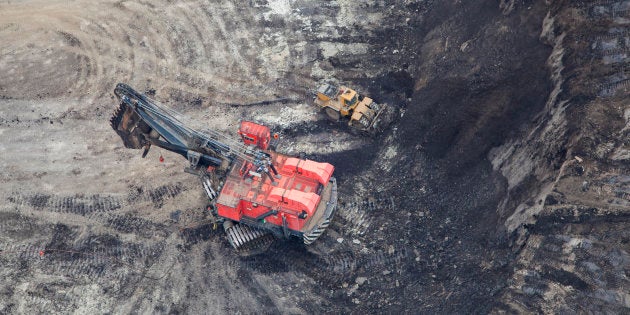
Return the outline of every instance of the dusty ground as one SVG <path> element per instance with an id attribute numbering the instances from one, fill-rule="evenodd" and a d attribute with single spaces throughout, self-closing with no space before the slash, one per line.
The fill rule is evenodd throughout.
<path id="1" fill-rule="evenodd" d="M 303 313 L 367 311 L 449 313 L 600 311 L 622 312 L 630 306 L 628 293 L 630 265 L 627 227 L 629 210 L 628 133 L 628 23 L 629 0 L 603 3 L 481 1 L 471 4 L 454 1 L 349 1 L 253 0 L 243 5 L 228 1 L 0 1 L 0 216 L 0 311 L 4 313 L 228 313 Z M 334 163 L 341 191 L 340 210 L 334 223 L 318 242 L 307 248 L 295 242 L 277 242 L 266 255 L 242 259 L 231 251 L 220 230 L 214 231 L 203 214 L 204 197 L 196 178 L 182 172 L 185 160 L 154 148 L 144 160 L 137 151 L 126 150 L 107 122 L 115 104 L 112 91 L 117 82 L 126 82 L 191 117 L 198 125 L 233 134 L 241 118 L 268 124 L 283 136 L 280 150 Z M 346 127 L 328 122 L 310 105 L 312 87 L 332 77 L 402 109 L 403 115 L 386 133 L 374 139 L 352 135 Z"/>

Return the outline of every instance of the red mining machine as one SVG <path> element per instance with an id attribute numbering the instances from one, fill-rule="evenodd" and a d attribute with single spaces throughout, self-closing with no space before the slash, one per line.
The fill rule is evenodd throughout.
<path id="1" fill-rule="evenodd" d="M 310 244 L 320 236 L 329 224 L 337 205 L 337 189 L 333 165 L 294 157 L 275 152 L 275 144 L 268 127 L 243 120 L 238 131 L 243 143 L 215 131 L 191 129 L 180 114 L 137 92 L 127 85 L 119 83 L 114 91 L 121 104 L 111 119 L 111 125 L 122 139 L 126 148 L 144 149 L 143 158 L 152 145 L 183 155 L 189 162 L 186 172 L 197 175 L 210 201 L 208 209 L 216 222 L 222 224 L 230 244 L 242 253 L 259 252 L 277 238 L 299 237 L 306 244 Z"/>

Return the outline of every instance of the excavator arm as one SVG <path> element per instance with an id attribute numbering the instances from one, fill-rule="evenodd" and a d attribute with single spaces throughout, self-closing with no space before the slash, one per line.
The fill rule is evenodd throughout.
<path id="1" fill-rule="evenodd" d="M 210 130 L 195 130 L 188 126 L 192 125 L 184 116 L 138 92 L 126 84 L 118 83 L 113 93 L 119 98 L 120 104 L 110 121 L 112 127 L 118 134 L 127 148 L 144 149 L 143 157 L 146 155 L 152 144 L 181 155 L 188 159 L 193 166 L 219 166 L 226 161 L 230 163 L 237 159 L 249 162 L 257 169 L 271 170 L 276 173 L 269 154 L 258 148 L 246 145 L 218 132 Z M 267 170 L 266 174 L 272 176 Z"/>
<path id="2" fill-rule="evenodd" d="M 200 137 L 198 132 L 188 127 L 177 119 L 177 113 L 158 104 L 144 95 L 139 93 L 127 85 L 120 83 L 116 86 L 114 93 L 121 103 L 110 121 L 112 127 L 122 139 L 125 147 L 137 149 L 144 148 L 143 158 L 152 144 L 181 155 L 204 166 L 218 166 L 225 160 L 233 157 L 224 153 L 229 151 L 226 145 L 214 140 Z"/>

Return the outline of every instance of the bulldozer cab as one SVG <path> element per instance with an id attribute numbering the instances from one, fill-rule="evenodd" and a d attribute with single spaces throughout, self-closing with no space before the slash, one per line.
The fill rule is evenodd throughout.
<path id="1" fill-rule="evenodd" d="M 358 96 L 357 92 L 351 89 L 346 88 L 342 87 L 341 94 L 341 95 L 342 106 L 352 109 L 358 104 Z"/>

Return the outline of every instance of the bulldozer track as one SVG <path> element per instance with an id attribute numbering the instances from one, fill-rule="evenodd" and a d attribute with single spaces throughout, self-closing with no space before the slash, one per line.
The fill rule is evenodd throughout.
<path id="1" fill-rule="evenodd" d="M 167 199 L 173 198 L 179 195 L 183 192 L 187 190 L 187 187 L 183 187 L 182 183 L 177 182 L 177 183 L 163 185 L 156 188 L 150 188 L 134 186 L 131 187 L 130 192 L 126 200 L 128 204 L 144 201 L 149 201 L 159 208 L 163 203 Z"/>
<path id="2" fill-rule="evenodd" d="M 342 253 L 330 256 L 324 257 L 325 266 L 328 271 L 335 274 L 350 274 L 359 269 L 372 269 L 388 266 L 394 267 L 401 264 L 404 259 L 408 257 L 407 251 L 404 247 L 394 252 L 386 253 L 382 250 L 379 250 L 372 254 L 364 254 L 357 256 L 350 253 Z"/>
<path id="3" fill-rule="evenodd" d="M 355 235 L 364 235 L 372 224 L 373 220 L 372 214 L 379 211 L 388 211 L 395 210 L 396 206 L 393 196 L 387 197 L 362 199 L 356 198 L 352 201 L 341 206 L 338 212 L 340 216 L 346 220 L 349 224 L 346 225 L 348 234 Z"/>
<path id="4" fill-rule="evenodd" d="M 18 207 L 28 206 L 40 211 L 43 210 L 54 212 L 79 214 L 85 216 L 95 212 L 105 212 L 120 209 L 123 203 L 119 197 L 102 195 L 98 194 L 85 197 L 75 196 L 62 196 L 48 195 L 39 193 L 27 194 L 16 193 L 7 198 L 8 201 Z"/>
<path id="5" fill-rule="evenodd" d="M 213 234 L 217 233 L 221 234 L 222 241 L 225 237 L 225 234 L 219 229 L 217 224 L 210 222 L 206 222 L 200 224 L 193 227 L 185 227 L 180 229 L 179 234 L 180 238 L 184 241 L 184 246 L 191 246 L 210 239 Z"/>
<path id="6" fill-rule="evenodd" d="M 96 195 L 84 197 L 68 196 L 60 196 L 37 194 L 14 194 L 7 199 L 20 214 L 25 209 L 33 209 L 39 211 L 80 216 L 92 222 L 98 222 L 104 226 L 123 233 L 136 234 L 143 237 L 150 238 L 155 235 L 165 236 L 171 233 L 167 225 L 119 211 L 126 210 L 141 201 L 152 202 L 154 207 L 159 208 L 165 200 L 177 195 L 181 192 L 181 188 L 173 188 L 176 186 L 164 186 L 154 190 L 149 190 L 144 194 L 130 198 L 123 198 L 119 196 L 110 196 Z M 17 224 L 21 225 L 25 229 L 34 227 L 33 217 L 23 215 L 23 218 L 18 220 Z M 0 231 L 18 231 L 14 223 L 1 223 Z M 63 220 L 63 217 L 57 217 L 58 220 Z M 16 212 L 6 212 L 11 214 Z"/>
<path id="7" fill-rule="evenodd" d="M 591 4 L 589 12 L 589 18 L 604 18 L 627 17 L 630 13 L 630 4 L 626 1 L 599 1 Z"/>
<path id="8" fill-rule="evenodd" d="M 617 53 L 621 53 L 626 52 L 630 50 L 630 35 L 626 32 L 622 34 L 612 34 L 600 36 L 596 38 L 594 45 L 594 49 L 599 51 L 602 56 L 605 56 Z"/>
<path id="9" fill-rule="evenodd" d="M 84 256 L 94 258 L 113 257 L 130 261 L 147 257 L 154 257 L 163 251 L 164 247 L 163 243 L 158 243 L 150 245 L 143 245 L 131 243 L 113 246 L 105 245 L 101 245 L 96 248 L 87 240 L 74 245 L 58 248 L 46 248 L 45 242 L 36 243 L 16 244 L 0 243 L 0 252 L 18 257 L 31 258 L 53 257 L 55 259 L 61 259 L 74 258 Z M 54 254 L 54 256 L 49 255 Z"/>
<path id="10" fill-rule="evenodd" d="M 314 37 L 306 33 L 307 38 L 315 42 L 312 46 L 305 45 L 304 39 L 286 41 L 279 33 L 286 32 L 287 26 L 272 25 L 269 34 L 259 34 L 257 30 L 262 26 L 269 27 L 264 19 L 254 18 L 269 10 L 268 5 L 246 8 L 230 2 L 218 2 L 209 7 L 206 2 L 200 1 L 181 2 L 175 5 L 158 2 L 123 2 L 102 4 L 103 10 L 96 10 L 86 13 L 82 8 L 53 3 L 44 4 L 36 10 L 23 11 L 19 9 L 7 11 L 3 31 L 15 33 L 20 30 L 21 21 L 30 20 L 33 28 L 53 30 L 46 36 L 58 38 L 60 42 L 57 52 L 73 60 L 73 72 L 66 75 L 65 86 L 55 89 L 55 93 L 75 93 L 79 91 L 90 91 L 81 97 L 86 101 L 108 98 L 111 87 L 118 81 L 131 81 L 146 82 L 147 87 L 157 88 L 179 100 L 189 101 L 211 91 L 212 101 L 227 103 L 251 103 L 261 98 L 274 99 L 272 89 L 261 91 L 260 86 L 272 86 L 289 74 L 295 75 L 297 69 L 307 64 L 310 68 L 316 56 L 300 58 L 286 58 L 280 61 L 274 57 L 280 51 L 291 56 L 302 56 L 317 49 L 321 42 L 347 42 L 339 35 L 331 35 L 327 38 Z M 348 35 L 352 42 L 365 43 L 366 37 L 361 31 Z M 306 21 L 287 16 L 287 23 L 294 27 Z M 258 95 L 256 99 L 249 97 L 238 98 L 244 91 L 250 91 Z M 317 29 L 325 26 L 314 22 L 310 27 Z M 23 40 L 38 43 L 37 38 Z M 185 43 L 180 42 L 182 37 L 187 39 Z M 334 14 L 336 9 L 330 9 L 330 14 Z"/>
<path id="11" fill-rule="evenodd" d="M 261 63 L 257 42 L 258 36 L 251 35 L 251 25 L 253 21 L 248 14 L 243 14 L 243 8 L 229 2 L 215 4 L 210 11 L 202 1 L 190 1 L 155 9 L 156 5 L 149 3 L 126 3 L 119 5 L 108 4 L 108 9 L 85 16 L 78 8 L 61 7 L 51 4 L 33 12 L 11 12 L 11 17 L 17 21 L 36 16 L 34 27 L 55 30 L 54 35 L 65 43 L 58 50 L 75 60 L 75 71 L 67 82 L 67 89 L 74 91 L 93 91 L 84 97 L 90 100 L 108 97 L 109 87 L 114 85 L 116 80 L 126 80 L 134 76 L 148 78 L 162 90 L 170 90 L 176 95 L 207 95 L 207 87 L 212 87 L 213 93 L 222 95 L 218 99 L 233 100 L 236 94 L 229 91 L 219 92 L 230 86 L 239 85 L 239 89 L 256 90 L 278 76 L 275 65 Z M 133 16 L 143 16 L 148 23 L 139 26 Z M 225 68 L 238 72 L 239 76 L 225 76 Z M 116 23 L 113 15 L 130 18 L 122 23 Z M 230 40 L 234 34 L 240 34 L 241 41 Z M 229 19 L 225 16 L 237 16 L 239 20 Z M 185 45 L 180 42 L 180 38 L 187 38 Z M 217 35 L 224 40 L 216 41 Z M 52 11 L 58 12 L 53 15 L 47 12 Z M 129 74 L 121 78 L 123 72 Z M 8 32 L 13 29 L 7 25 Z"/>
<path id="12" fill-rule="evenodd" d="M 629 30 L 625 29 L 621 31 L 616 31 L 613 33 L 598 35 L 594 37 L 594 40 L 591 45 L 591 50 L 600 57 L 605 64 L 623 64 L 627 63 L 627 54 L 630 50 L 630 35 Z"/>
<path id="13" fill-rule="evenodd" d="M 68 301 L 76 302 L 77 298 L 73 299 L 69 297 L 70 293 L 66 293 L 61 296 L 57 295 L 53 297 L 44 297 L 37 295 L 27 295 L 25 301 L 32 307 L 34 306 L 36 311 L 43 313 L 58 312 L 62 313 L 70 309 Z"/>
<path id="14" fill-rule="evenodd" d="M 602 59 L 604 63 L 609 65 L 614 64 L 623 64 L 627 63 L 626 59 L 627 61 L 628 54 L 624 48 L 624 50 L 608 51 L 607 53 L 603 54 L 602 55 Z"/>
<path id="15" fill-rule="evenodd" d="M 119 194 L 111 195 L 102 194 L 88 195 L 79 195 L 69 196 L 46 194 L 34 192 L 28 193 L 15 192 L 5 199 L 17 208 L 30 207 L 39 211 L 44 211 L 76 214 L 89 217 L 95 213 L 103 213 L 121 209 L 130 205 L 142 202 L 152 202 L 155 207 L 159 208 L 163 205 L 164 201 L 176 197 L 188 189 L 180 183 L 175 183 L 148 189 L 144 187 L 132 187 L 130 192 L 126 198 Z"/>
<path id="16" fill-rule="evenodd" d="M 19 213 L 11 212 L 0 211 L 0 234 L 7 236 L 9 236 L 13 233 L 20 233 L 24 231 L 30 231 L 36 228 L 37 224 L 29 217 Z"/>
<path id="17" fill-rule="evenodd" d="M 598 94 L 599 97 L 611 97 L 617 95 L 621 91 L 622 95 L 627 95 L 630 91 L 630 79 L 625 79 L 610 84 L 602 85 Z"/>
<path id="18" fill-rule="evenodd" d="M 42 243 L 12 244 L 0 243 L 0 256 L 4 259 L 15 259 L 31 262 L 35 268 L 46 274 L 79 277 L 98 278 L 106 276 L 120 278 L 124 275 L 113 271 L 122 267 L 126 268 L 130 267 L 137 272 L 150 267 L 161 257 L 165 249 L 165 244 L 159 242 L 151 245 L 137 244 L 126 244 L 114 246 L 102 246 L 94 247 L 84 242 L 72 246 L 68 246 L 52 248 L 46 248 L 46 244 Z"/>
<path id="19" fill-rule="evenodd" d="M 175 184 L 170 184 L 158 187 L 157 189 L 151 190 L 148 191 L 147 196 L 150 201 L 157 205 L 161 205 L 165 199 L 167 199 L 175 197 L 185 190 L 184 189 L 179 182 Z"/>
<path id="20" fill-rule="evenodd" d="M 14 244 L 0 243 L 0 262 L 14 264 L 28 269 L 29 273 L 43 280 L 26 288 L 29 297 L 28 302 L 33 303 L 32 307 L 45 313 L 56 312 L 66 313 L 77 307 L 78 303 L 84 302 L 81 297 L 83 293 L 75 290 L 57 290 L 64 287 L 64 283 L 70 282 L 87 288 L 96 283 L 115 294 L 125 295 L 146 280 L 151 281 L 159 280 L 170 274 L 175 264 L 181 263 L 181 259 L 172 243 L 167 240 L 157 242 L 152 244 L 128 243 L 123 243 L 113 246 L 106 244 L 95 244 L 95 239 L 102 239 L 98 236 L 84 240 L 75 245 L 44 249 L 44 244 L 35 243 L 18 245 Z"/>
<path id="21" fill-rule="evenodd" d="M 99 222 L 104 222 L 106 226 L 110 227 L 117 231 L 125 233 L 136 233 L 141 236 L 149 238 L 155 234 L 161 234 L 165 235 L 169 234 L 165 225 L 161 224 L 135 216 L 125 214 L 127 215 L 110 215 L 99 218 Z"/>
<path id="22" fill-rule="evenodd" d="M 630 35 L 630 30 L 626 29 L 613 33 L 600 35 L 593 36 L 596 40 L 596 44 L 601 44 L 598 42 L 605 41 L 619 39 L 624 39 L 627 37 L 626 36 Z"/>
<path id="23" fill-rule="evenodd" d="M 280 258 L 279 261 L 269 261 L 269 258 L 259 258 L 255 256 L 246 258 L 235 256 L 228 261 L 228 264 L 238 269 L 251 270 L 255 270 L 265 273 L 271 273 L 291 271 L 305 274 L 322 284 L 336 286 L 356 276 L 357 272 L 374 273 L 387 269 L 392 272 L 405 263 L 409 256 L 406 248 L 397 248 L 385 251 L 379 249 L 370 254 L 359 254 L 349 251 L 338 252 L 326 255 L 297 257 Z"/>
<path id="24" fill-rule="evenodd" d="M 323 284 L 328 285 L 336 286 L 353 278 L 359 273 L 373 274 L 387 269 L 392 272 L 404 263 L 408 257 L 407 251 L 404 247 L 393 252 L 389 251 L 377 250 L 373 253 L 369 254 L 358 254 L 351 252 L 339 252 L 324 256 L 321 256 L 314 260 L 306 263 L 304 270 L 297 270 L 311 276 L 315 280 Z"/>

